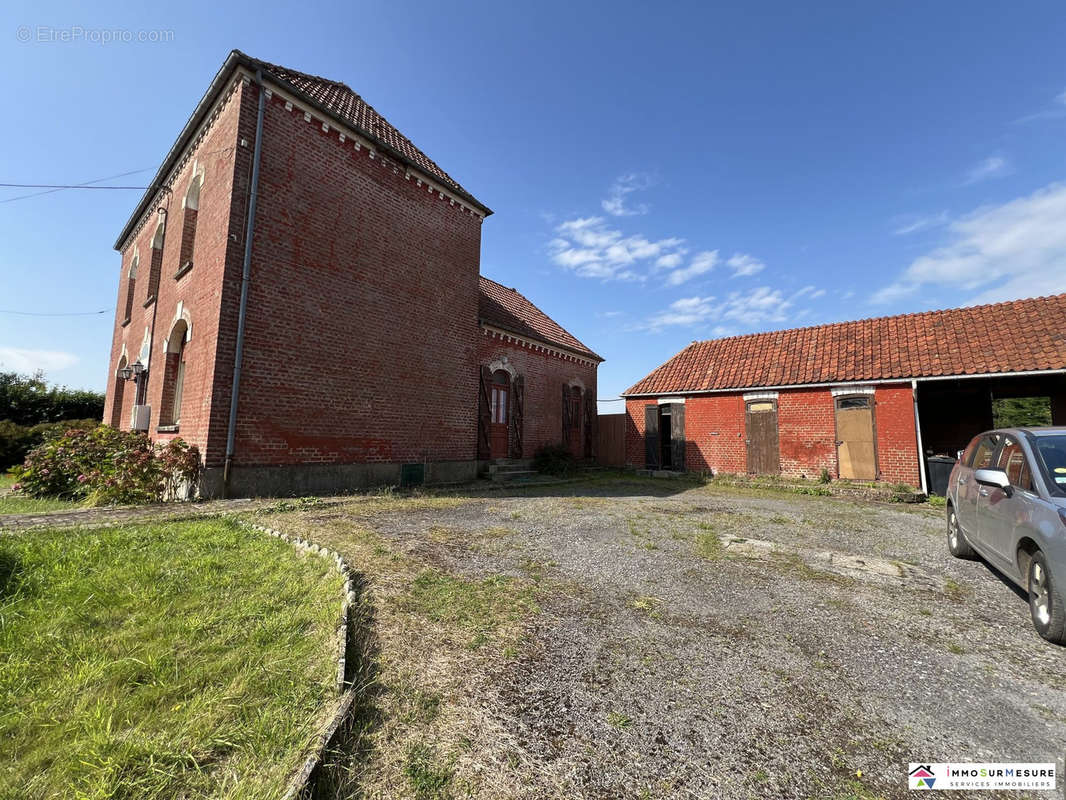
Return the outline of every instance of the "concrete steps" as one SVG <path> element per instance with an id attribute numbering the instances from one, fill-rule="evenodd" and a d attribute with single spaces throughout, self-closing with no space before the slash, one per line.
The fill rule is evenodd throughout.
<path id="1" fill-rule="evenodd" d="M 532 459 L 497 459 L 489 465 L 489 478 L 495 482 L 507 482 L 524 479 L 537 475 L 535 471 L 531 469 Z"/>

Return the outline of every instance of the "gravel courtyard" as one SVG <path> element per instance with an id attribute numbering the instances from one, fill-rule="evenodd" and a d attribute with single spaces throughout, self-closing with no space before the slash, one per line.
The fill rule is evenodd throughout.
<path id="1" fill-rule="evenodd" d="M 891 798 L 907 796 L 908 761 L 1056 761 L 1061 771 L 1066 729 L 1066 650 L 1043 642 L 1031 628 L 1026 601 L 981 562 L 955 561 L 945 550 L 941 509 L 642 479 L 601 479 L 582 483 L 453 497 L 369 498 L 331 507 L 279 510 L 270 520 L 341 548 L 366 575 L 371 635 L 380 668 L 356 768 L 365 797 L 767 798 Z M 490 606 L 501 614 L 470 624 L 462 587 L 471 587 L 477 614 Z M 425 598 L 450 580 L 435 606 Z"/>

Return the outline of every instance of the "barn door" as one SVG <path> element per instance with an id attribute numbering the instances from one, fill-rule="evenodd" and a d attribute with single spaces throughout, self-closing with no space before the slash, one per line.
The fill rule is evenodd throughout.
<path id="1" fill-rule="evenodd" d="M 670 432 L 671 440 L 671 464 L 673 469 L 679 471 L 685 471 L 686 442 L 685 437 L 685 405 L 681 403 L 671 403 L 671 410 Z"/>
<path id="2" fill-rule="evenodd" d="M 772 400 L 748 401 L 746 413 L 747 451 L 747 471 L 752 474 L 777 474 L 780 470 L 777 409 L 776 402 Z"/>
<path id="3" fill-rule="evenodd" d="M 516 459 L 522 458 L 523 448 L 524 391 L 524 376 L 519 375 L 512 381 L 512 406 L 510 418 L 511 422 L 510 451 L 510 457 Z"/>
<path id="4" fill-rule="evenodd" d="M 877 474 L 872 397 L 842 397 L 836 399 L 836 419 L 838 462 L 839 477 L 847 479 L 872 480 L 876 479 Z"/>
<path id="5" fill-rule="evenodd" d="M 477 459 L 482 460 L 489 460 L 491 451 L 490 440 L 491 413 L 490 394 L 492 376 L 488 367 L 482 366 L 480 370 L 479 383 L 478 418 Z"/>
<path id="6" fill-rule="evenodd" d="M 646 405 L 645 410 L 645 465 L 647 469 L 658 469 L 660 464 L 659 443 L 659 418 L 657 405 Z"/>

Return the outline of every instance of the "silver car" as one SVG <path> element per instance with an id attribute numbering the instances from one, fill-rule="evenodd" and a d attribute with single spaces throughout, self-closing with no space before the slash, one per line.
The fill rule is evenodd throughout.
<path id="1" fill-rule="evenodd" d="M 1066 455 L 1066 428 L 1010 428 L 982 433 L 971 441 L 950 474 L 947 493 L 948 548 L 957 558 L 975 558 L 977 554 L 1028 592 L 1032 621 L 1038 633 L 1049 641 L 1066 645 Z"/>

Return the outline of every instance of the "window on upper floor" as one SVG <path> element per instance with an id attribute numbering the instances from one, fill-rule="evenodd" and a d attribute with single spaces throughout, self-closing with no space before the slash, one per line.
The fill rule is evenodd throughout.
<path id="1" fill-rule="evenodd" d="M 157 227 L 151 243 L 151 257 L 148 281 L 146 305 L 157 299 L 162 262 L 165 227 L 165 221 L 161 219 Z"/>
<path id="2" fill-rule="evenodd" d="M 126 289 L 125 306 L 123 320 L 123 324 L 128 323 L 131 319 L 139 261 L 139 253 L 135 247 L 126 278 Z"/>
<path id="3" fill-rule="evenodd" d="M 201 171 L 193 175 L 183 201 L 183 216 L 178 270 L 174 278 L 179 278 L 193 268 L 198 212 L 203 180 L 203 175 Z"/>

